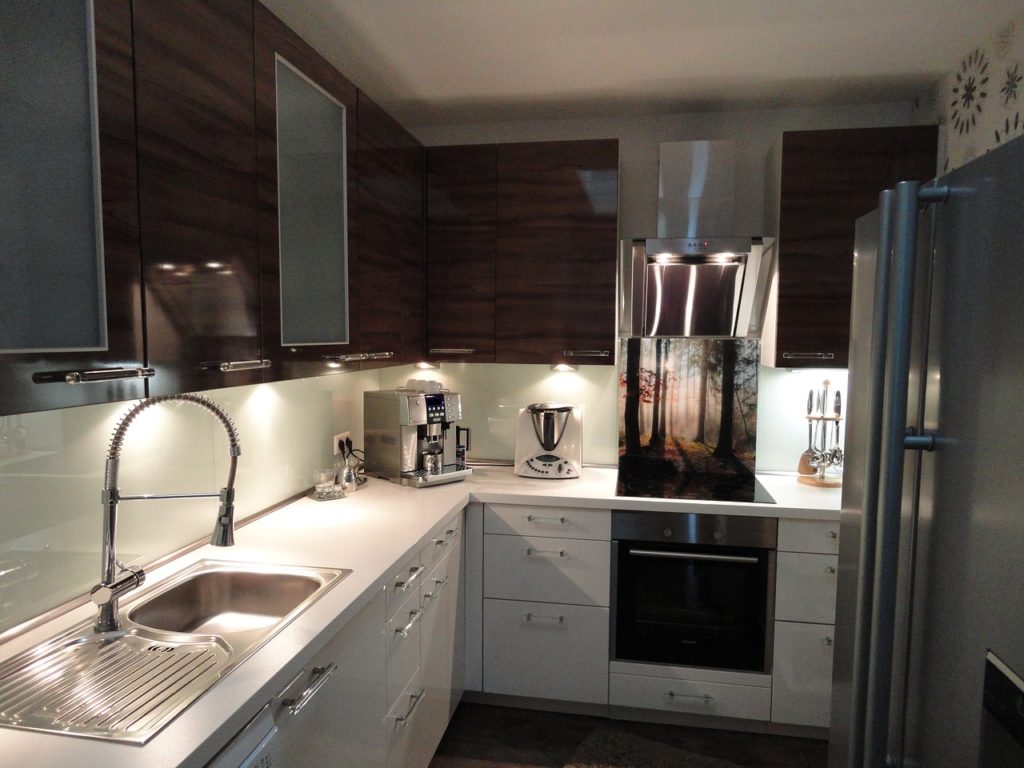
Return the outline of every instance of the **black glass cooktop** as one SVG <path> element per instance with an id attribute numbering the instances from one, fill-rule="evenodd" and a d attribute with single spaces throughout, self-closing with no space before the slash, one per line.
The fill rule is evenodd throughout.
<path id="1" fill-rule="evenodd" d="M 622 497 L 635 497 L 769 503 L 775 502 L 746 466 L 737 462 L 722 466 L 715 471 L 701 472 L 691 472 L 680 470 L 675 462 L 648 457 L 620 456 L 616 488 L 616 495 Z"/>

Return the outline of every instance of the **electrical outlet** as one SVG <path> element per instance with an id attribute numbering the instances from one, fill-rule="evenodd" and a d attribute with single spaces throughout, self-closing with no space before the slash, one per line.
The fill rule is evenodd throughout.
<path id="1" fill-rule="evenodd" d="M 333 454 L 338 456 L 341 452 L 341 445 L 343 445 L 345 440 L 351 437 L 351 431 L 346 431 L 334 435 L 333 442 Z"/>

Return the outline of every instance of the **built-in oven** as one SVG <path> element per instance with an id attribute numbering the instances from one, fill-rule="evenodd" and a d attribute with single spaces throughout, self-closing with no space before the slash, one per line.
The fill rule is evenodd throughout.
<path id="1" fill-rule="evenodd" d="M 695 513 L 615 511 L 612 516 L 613 551 L 611 656 L 615 660 L 760 672 L 770 672 L 771 666 L 777 531 L 777 519 L 771 518 Z"/>

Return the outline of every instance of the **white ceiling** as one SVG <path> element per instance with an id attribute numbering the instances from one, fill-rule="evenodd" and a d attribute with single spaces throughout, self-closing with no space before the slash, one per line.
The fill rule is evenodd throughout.
<path id="1" fill-rule="evenodd" d="M 1024 11 L 1023 0 L 262 0 L 276 14 L 406 126 L 623 114 L 631 112 L 668 113 L 749 107 L 842 104 L 911 98 L 924 92 L 1002 24 Z"/>

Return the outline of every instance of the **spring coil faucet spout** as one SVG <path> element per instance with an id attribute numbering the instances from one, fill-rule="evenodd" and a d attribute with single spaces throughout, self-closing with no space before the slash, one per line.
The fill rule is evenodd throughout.
<path id="1" fill-rule="evenodd" d="M 231 419 L 224 410 L 210 399 L 201 395 L 188 393 L 152 397 L 142 400 L 126 412 L 115 429 L 107 452 L 102 499 L 104 508 L 101 581 L 91 590 L 91 599 L 100 608 L 94 630 L 101 633 L 117 630 L 119 626 L 117 616 L 119 597 L 143 584 L 146 577 L 143 569 L 126 566 L 116 558 L 115 540 L 118 502 L 124 500 L 139 500 L 193 498 L 220 498 L 220 505 L 216 523 L 210 542 L 214 546 L 233 546 L 234 484 L 238 457 L 241 453 L 237 431 Z M 160 494 L 122 495 L 118 488 L 118 476 L 121 450 L 125 436 L 135 417 L 142 411 L 154 405 L 172 401 L 191 403 L 209 411 L 220 421 L 226 432 L 229 444 L 230 462 L 226 485 L 217 493 Z"/>

